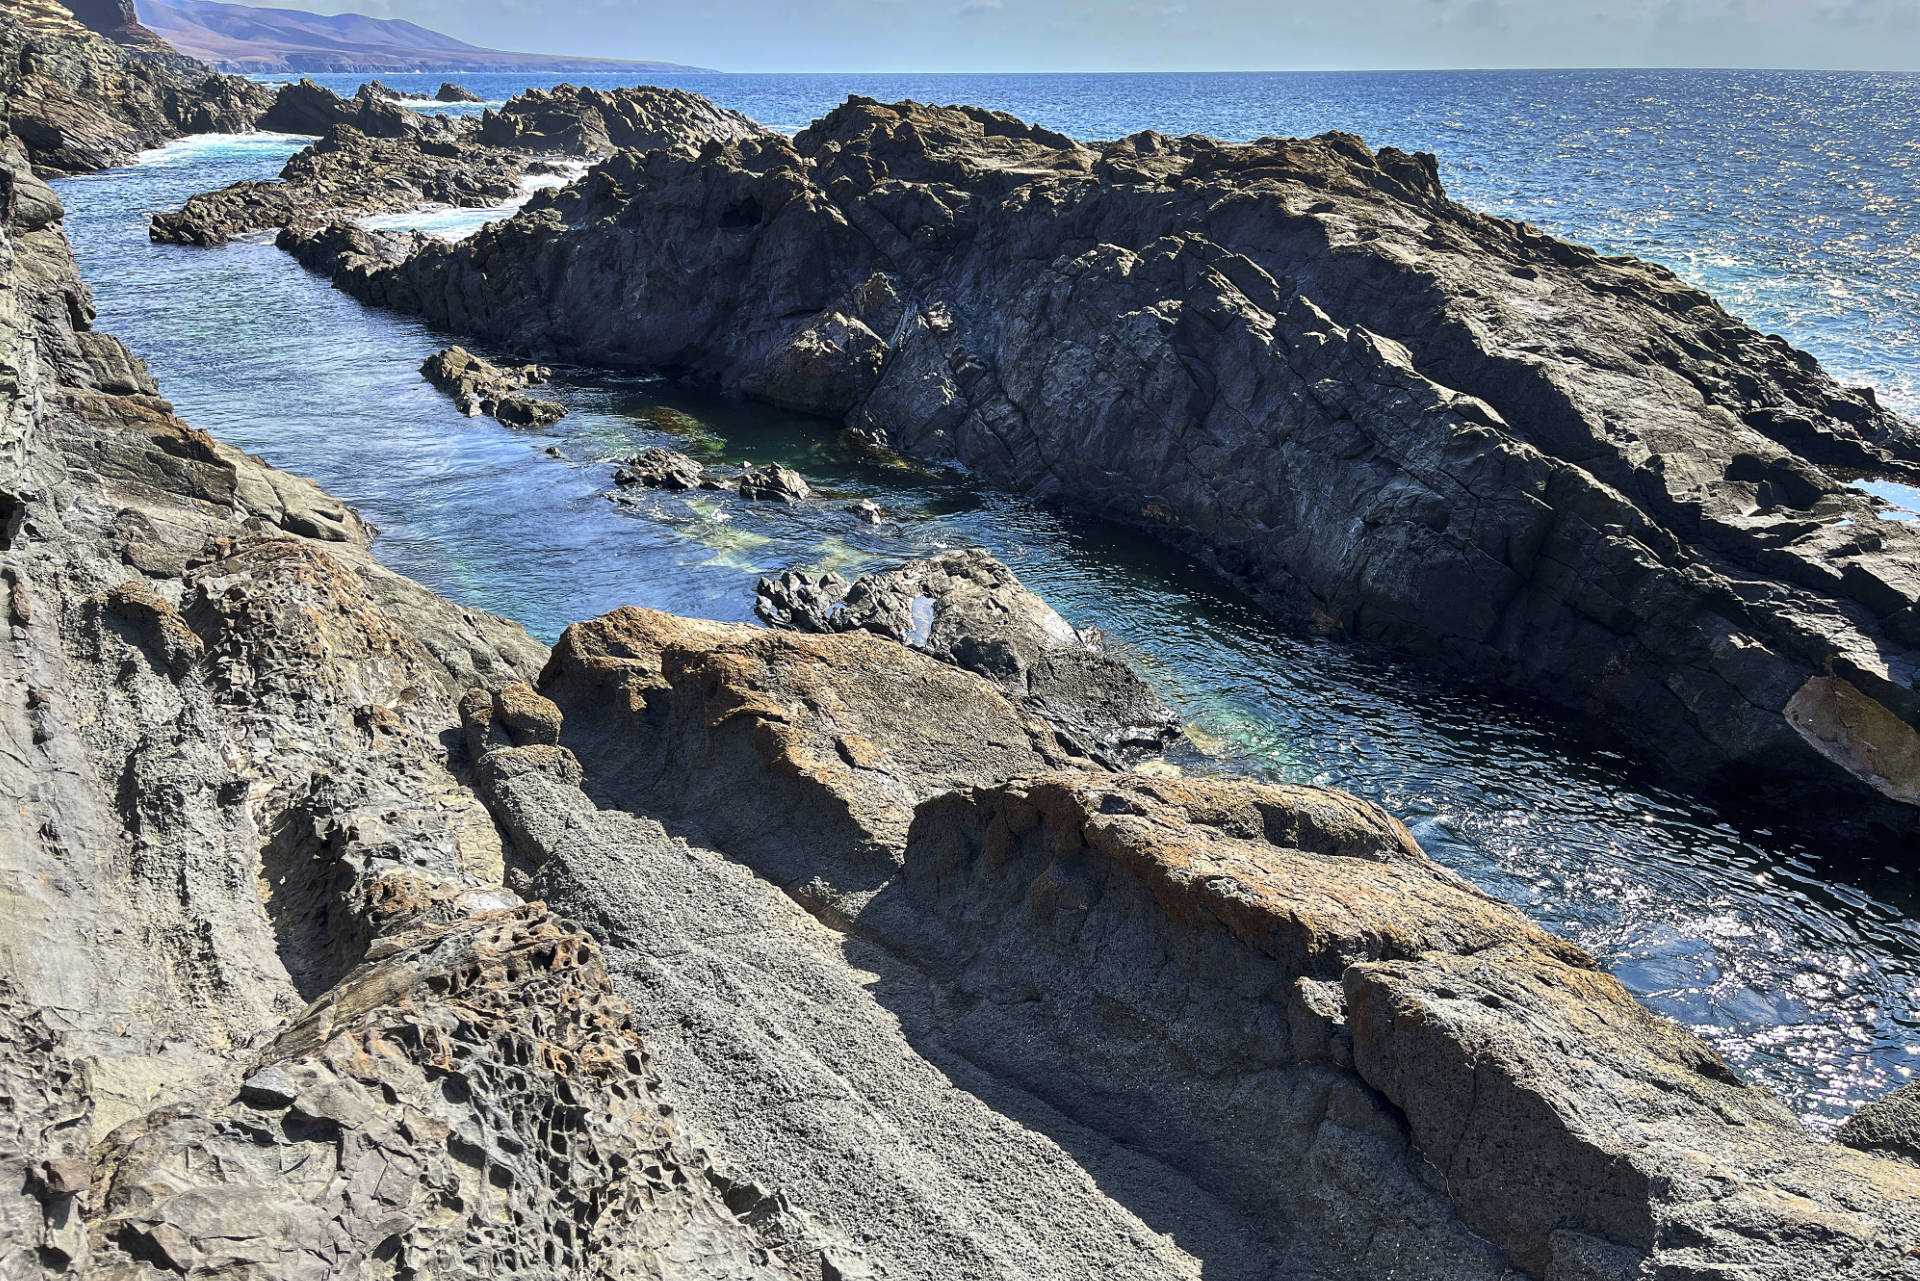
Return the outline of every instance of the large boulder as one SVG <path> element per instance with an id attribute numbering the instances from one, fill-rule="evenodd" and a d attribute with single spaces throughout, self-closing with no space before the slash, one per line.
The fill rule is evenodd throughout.
<path id="1" fill-rule="evenodd" d="M 564 744 L 596 761 L 595 789 L 633 812 L 647 814 L 720 849 L 757 860 L 777 879 L 807 879 L 813 860 L 828 856 L 867 876 L 881 876 L 898 856 L 915 804 L 943 791 L 1072 761 L 1050 729 L 980 678 L 870 634 L 810 636 L 687 619 L 630 607 L 565 630 L 539 685 L 565 715 Z"/>
<path id="2" fill-rule="evenodd" d="M 1082 634 L 1022 583 L 1011 570 L 980 548 L 941 553 L 850 582 L 834 573 L 811 576 L 796 572 L 759 580 L 755 611 L 770 625 L 820 633 L 861 631 L 883 636 L 984 676 L 1060 730 L 1082 755 L 1120 760 L 1158 752 L 1180 735 L 1180 719 L 1097 634 Z"/>

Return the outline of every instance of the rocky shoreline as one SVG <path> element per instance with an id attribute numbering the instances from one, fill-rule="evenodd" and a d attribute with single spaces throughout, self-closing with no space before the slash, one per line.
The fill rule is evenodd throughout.
<path id="1" fill-rule="evenodd" d="M 1920 1278 L 1920 1166 L 1904 1094 L 1864 1110 L 1836 1145 L 1817 1143 L 1776 1099 L 1741 1083 L 1696 1036 L 1644 1010 L 1588 957 L 1432 862 L 1385 811 L 1328 789 L 1128 774 L 1095 760 L 1096 692 L 1126 691 L 1112 661 L 992 562 L 960 554 L 850 584 L 769 584 L 773 631 L 627 609 L 570 627 L 554 648 L 381 568 L 345 504 L 180 422 L 136 355 L 98 331 L 51 192 L 12 136 L 0 143 L 0 568 L 0 1038 L 0 1276 L 929 1278 L 1663 1279 Z M 1155 726 L 1150 689 L 1111 724 Z"/>
<path id="2" fill-rule="evenodd" d="M 1452 203 L 1431 161 L 1342 136 L 1236 144 L 1150 134 L 1090 145 L 987 111 L 853 100 L 793 138 L 755 136 L 676 151 L 623 152 L 463 243 L 408 242 L 339 225 L 286 232 L 281 245 L 355 295 L 532 356 L 659 371 L 826 418 L 907 455 L 959 462 L 993 482 L 1134 525 L 1209 559 L 1289 617 L 1544 699 L 1627 743 L 1673 777 L 1868 844 L 1920 834 L 1920 579 L 1920 535 L 1850 483 L 1854 475 L 1920 476 L 1920 434 L 1863 390 L 1841 387 L 1781 339 L 1752 331 L 1660 267 L 1590 251 Z"/>

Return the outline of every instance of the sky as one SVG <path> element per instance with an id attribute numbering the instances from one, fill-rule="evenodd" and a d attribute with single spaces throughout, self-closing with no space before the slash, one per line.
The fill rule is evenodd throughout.
<path id="1" fill-rule="evenodd" d="M 407 19 L 476 44 L 522 51 L 674 61 L 733 71 L 1033 71 L 1383 69 L 1467 67 L 1719 66 L 1920 70 L 1920 0 L 881 0 L 705 0 L 698 4 L 570 0 L 251 0 L 257 4 Z"/>

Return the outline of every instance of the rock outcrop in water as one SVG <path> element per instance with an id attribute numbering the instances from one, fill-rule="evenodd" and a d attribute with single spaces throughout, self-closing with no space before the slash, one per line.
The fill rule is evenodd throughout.
<path id="1" fill-rule="evenodd" d="M 470 417 L 486 414 L 512 427 L 543 427 L 566 416 L 566 407 L 557 402 L 528 394 L 526 388 L 547 382 L 552 372 L 548 367 L 532 364 L 510 367 L 500 367 L 456 345 L 427 358 L 420 371 L 430 384 L 449 395 L 461 411 Z"/>
<path id="2" fill-rule="evenodd" d="M 563 87 L 552 92 L 532 91 L 479 118 L 430 115 L 408 110 L 370 84 L 349 100 L 307 80 L 283 89 L 260 127 L 288 132 L 321 134 L 319 141 L 290 159 L 276 182 L 244 181 L 191 197 L 181 209 L 154 215 L 149 232 L 155 241 L 213 247 L 245 233 L 346 216 L 407 211 L 425 207 L 490 208 L 522 197 L 529 176 L 556 170 L 556 161 L 582 161 L 604 156 L 621 146 L 697 148 L 709 139 L 736 139 L 763 133 L 748 120 L 681 91 L 642 87 L 604 92 Z"/>
<path id="3" fill-rule="evenodd" d="M 1100 769 L 994 681 L 881 635 L 774 632 L 626 610 L 570 628 L 551 653 L 513 625 L 444 600 L 377 565 L 357 517 L 333 497 L 182 424 L 138 358 L 97 330 L 50 191 L 9 137 L 0 144 L 0 550 L 0 1266 L 3 1277 L 882 1278 L 1505 1281 L 1920 1279 L 1920 1166 L 1811 1139 L 1774 1099 L 1740 1084 L 1698 1039 L 1644 1010 L 1582 954 L 1431 863 L 1392 817 L 1342 793 L 1231 780 L 1156 780 Z M 953 565 L 948 598 L 1008 600 L 997 574 Z"/>
<path id="4" fill-rule="evenodd" d="M 812 498 L 812 489 L 799 473 L 778 463 L 765 466 L 749 462 L 731 470 L 707 467 L 685 454 L 653 446 L 622 461 L 613 474 L 614 483 L 622 489 L 656 489 L 676 492 L 696 489 L 732 492 L 745 499 L 796 505 Z"/>
<path id="5" fill-rule="evenodd" d="M 1601 255 L 1449 201 L 1431 157 L 1368 149 L 1349 135 L 1238 144 L 1146 134 L 1091 146 L 989 111 L 852 100 L 795 137 L 720 140 L 699 154 L 627 151 L 467 243 L 384 249 L 323 231 L 287 238 L 294 253 L 358 296 L 532 353 L 668 372 L 843 423 L 910 455 L 956 459 L 992 480 L 1136 525 L 1206 556 L 1281 608 L 1336 634 L 1399 646 L 1446 668 L 1546 698 L 1623 736 L 1667 771 L 1860 833 L 1920 833 L 1920 529 L 1884 520 L 1850 474 L 1920 475 L 1920 437 L 1864 390 L 1841 387 L 1781 339 L 1754 332 L 1659 266 Z"/>
<path id="6" fill-rule="evenodd" d="M 241 131 L 251 127 L 273 98 L 270 92 L 240 77 L 214 75 L 206 66 L 174 52 L 136 22 L 129 5 L 112 0 L 72 8 L 49 2 L 0 6 L 0 92 L 8 127 L 41 174 L 75 173 L 127 163 L 142 151 L 184 134 Z"/>

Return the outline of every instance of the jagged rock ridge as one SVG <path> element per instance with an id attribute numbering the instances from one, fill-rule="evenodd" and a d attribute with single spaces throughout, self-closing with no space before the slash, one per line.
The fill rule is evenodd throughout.
<path id="1" fill-rule="evenodd" d="M 1401 825 L 1373 806 L 1328 790 L 1135 777 L 1098 768 L 994 682 L 885 635 L 776 633 L 627 610 L 571 628 L 555 650 L 378 567 L 354 513 L 326 493 L 181 424 L 138 358 L 100 332 L 60 227 L 61 205 L 7 138 L 0 250 L 0 744 L 0 1271 L 11 1276 L 914 1278 L 1619 1278 L 1920 1277 L 1920 1165 L 1812 1141 L 1772 1098 L 1738 1084 L 1699 1040 L 1642 1009 L 1583 955 L 1429 862 Z M 959 575 L 999 599 L 1006 583 Z"/>
<path id="2" fill-rule="evenodd" d="M 307 79 L 283 88 L 258 123 L 265 129 L 320 136 L 315 143 L 290 158 L 276 181 L 245 180 L 191 197 L 181 209 L 154 215 L 149 232 L 154 241 L 213 246 L 240 234 L 351 215 L 406 211 L 428 206 L 484 209 L 523 197 L 528 177 L 563 170 L 563 164 L 603 157 L 622 147 L 696 149 L 709 139 L 755 136 L 764 132 L 749 120 L 682 91 L 641 87 L 602 91 L 563 86 L 551 91 L 532 90 L 479 117 L 450 117 L 411 111 L 370 83 L 346 100 Z"/>
<path id="3" fill-rule="evenodd" d="M 1920 475 L 1920 438 L 1867 391 L 1838 386 L 1806 354 L 1740 323 L 1659 266 L 1601 255 L 1449 201 L 1432 157 L 1370 149 L 1348 135 L 1237 144 L 1150 134 L 1088 146 L 994 112 L 852 100 L 795 137 L 719 141 L 698 154 L 628 151 L 464 244 L 403 246 L 337 227 L 282 239 L 350 292 L 533 355 L 656 369 L 836 420 L 911 454 L 957 460 L 996 481 L 1142 526 L 1207 556 L 1291 614 L 1549 699 L 1624 736 L 1673 774 L 1865 831 L 1920 831 L 1920 702 L 1913 659 L 1920 642 L 1920 530 L 1878 518 L 1877 502 L 1846 483 L 1850 474 Z"/>

